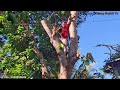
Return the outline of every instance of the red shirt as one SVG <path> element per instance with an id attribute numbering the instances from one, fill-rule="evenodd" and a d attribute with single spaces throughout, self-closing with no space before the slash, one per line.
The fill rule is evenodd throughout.
<path id="1" fill-rule="evenodd" d="M 65 26 L 63 27 L 61 26 L 62 31 L 61 36 L 61 37 L 65 39 L 68 38 L 69 32 L 69 28 L 70 24 L 65 23 Z"/>

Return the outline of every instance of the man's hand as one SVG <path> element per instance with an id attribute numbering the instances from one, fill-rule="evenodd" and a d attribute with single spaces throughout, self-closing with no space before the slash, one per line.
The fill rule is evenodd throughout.
<path id="1" fill-rule="evenodd" d="M 76 19 L 77 11 L 72 11 L 70 12 L 72 20 L 75 21 L 76 21 Z"/>

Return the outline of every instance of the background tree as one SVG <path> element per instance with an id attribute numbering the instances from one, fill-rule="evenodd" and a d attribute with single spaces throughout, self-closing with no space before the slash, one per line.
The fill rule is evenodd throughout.
<path id="1" fill-rule="evenodd" d="M 104 53 L 109 55 L 109 58 L 104 61 L 105 63 L 105 64 L 101 70 L 103 70 L 104 73 L 109 74 L 111 75 L 114 80 L 115 76 L 115 75 L 113 71 L 110 66 L 107 65 L 108 63 L 115 60 L 115 59 L 119 59 L 120 57 L 120 45 L 119 44 L 115 45 L 110 45 L 102 44 L 98 44 L 97 47 L 103 46 L 108 48 L 110 52 L 108 53 Z"/>
<path id="2" fill-rule="evenodd" d="M 72 77 L 72 79 L 101 79 L 102 78 L 103 80 L 104 77 L 105 76 L 100 73 L 94 68 L 91 67 L 95 64 L 95 63 L 94 59 L 91 53 L 87 53 L 86 56 L 82 56 L 81 59 L 82 63 L 79 67 L 77 71 L 76 69 L 73 74 L 74 74 Z"/>

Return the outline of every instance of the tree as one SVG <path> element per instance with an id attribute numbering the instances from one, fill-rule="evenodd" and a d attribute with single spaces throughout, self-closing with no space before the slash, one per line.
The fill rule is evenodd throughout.
<path id="1" fill-rule="evenodd" d="M 58 78 L 61 79 L 66 79 L 70 78 L 71 73 L 74 66 L 74 65 L 79 58 L 79 57 L 76 56 L 78 47 L 78 39 L 77 41 L 78 37 L 77 39 L 76 25 L 77 11 L 71 11 L 71 16 L 74 15 L 75 17 L 75 21 L 73 22 L 71 22 L 69 30 L 70 38 L 70 44 L 68 52 L 68 57 L 66 57 L 66 53 L 65 55 L 63 49 L 62 51 L 60 44 L 61 46 L 61 42 L 58 36 L 55 37 L 55 39 L 52 39 L 50 38 L 53 43 L 52 43 L 57 53 L 60 65 L 60 71 L 58 75 Z M 52 26 L 51 27 L 47 20 L 43 20 L 41 22 L 43 26 L 49 37 L 52 37 L 52 32 L 51 34 Z"/>
<path id="2" fill-rule="evenodd" d="M 66 62 L 66 60 L 65 55 L 64 55 L 62 50 L 59 47 L 58 48 L 53 44 L 50 43 L 49 34 L 47 33 L 46 32 L 42 26 L 43 23 L 45 23 L 50 32 L 50 26 L 47 26 L 49 24 L 46 24 L 46 20 L 44 20 L 42 19 L 47 19 L 51 25 L 54 25 L 57 18 L 57 26 L 64 19 L 66 20 L 70 13 L 69 11 L 21 11 L 2 11 L 0 14 L 0 23 L 1 21 L 0 28 L 0 33 L 1 37 L 0 41 L 1 45 L 0 56 L 0 68 L 4 71 L 4 75 L 10 76 L 26 76 L 26 78 L 69 78 L 71 74 L 72 69 L 74 65 L 77 60 L 75 57 L 70 57 L 76 53 L 77 45 L 77 34 L 76 29 L 74 29 L 76 33 L 70 34 L 70 40 L 73 42 L 70 42 L 70 45 L 71 49 L 69 54 L 69 57 L 72 58 L 68 60 L 75 62 L 70 62 L 68 63 L 69 71 L 69 75 L 67 71 L 67 75 L 62 75 L 58 77 L 59 69 L 61 74 L 66 68 L 65 68 L 60 66 L 60 67 L 64 69 L 60 70 L 59 65 L 63 64 L 62 63 L 58 61 L 61 59 L 62 61 L 64 56 Z M 76 17 L 77 22 L 75 28 L 81 23 L 85 20 L 87 13 L 87 12 L 78 11 L 78 18 Z M 58 44 L 58 46 L 60 45 L 59 38 L 57 42 L 57 40 L 55 40 Z M 43 22 L 41 25 L 40 21 L 42 20 Z M 73 46 L 75 43 L 76 47 L 74 48 Z M 75 35 L 72 39 L 72 35 L 75 34 Z M 71 51 L 74 51 L 73 54 Z M 60 55 L 57 54 L 59 53 Z M 76 59 L 76 60 L 72 60 L 75 59 Z"/>
<path id="3" fill-rule="evenodd" d="M 105 73 L 112 75 L 112 78 L 115 78 L 115 75 L 113 71 L 111 66 L 108 65 L 108 63 L 115 60 L 120 58 L 120 45 L 119 44 L 115 45 L 110 45 L 102 44 L 98 44 L 97 47 L 103 46 L 108 48 L 110 52 L 108 53 L 104 53 L 109 55 L 109 58 L 103 62 L 105 62 L 105 64 L 102 69 L 104 72 Z"/>
<path id="4" fill-rule="evenodd" d="M 96 69 L 91 68 L 93 64 L 95 64 L 94 58 L 93 57 L 91 53 L 87 53 L 86 56 L 82 56 L 81 59 L 82 63 L 79 67 L 77 71 L 76 69 L 74 72 L 74 75 L 71 77 L 74 79 L 90 79 L 95 78 L 95 74 L 97 78 L 98 74 L 98 73 Z M 93 72 L 92 76 L 90 73 L 92 73 Z M 99 75 L 100 77 L 100 72 Z M 93 76 L 94 76 L 94 77 L 93 78 Z"/>

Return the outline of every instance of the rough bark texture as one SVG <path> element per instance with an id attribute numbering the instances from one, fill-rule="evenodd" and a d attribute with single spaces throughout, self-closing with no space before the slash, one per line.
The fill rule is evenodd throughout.
<path id="1" fill-rule="evenodd" d="M 48 21 L 44 20 L 41 21 L 41 23 L 43 27 L 48 35 L 50 39 L 51 40 L 52 40 L 52 44 L 56 50 L 56 51 L 58 55 L 60 65 L 60 69 L 58 77 L 58 79 L 69 79 L 73 68 L 78 59 L 78 57 L 76 55 L 78 47 L 78 41 L 76 29 L 76 25 L 77 11 L 71 11 L 71 17 L 72 15 L 75 16 L 75 21 L 73 22 L 71 22 L 69 30 L 70 36 L 70 42 L 69 51 L 68 55 L 69 54 L 68 58 L 66 58 L 66 55 L 65 55 L 63 50 L 60 49 L 60 45 L 61 43 L 60 39 L 56 36 L 53 40 L 51 39 L 52 34 L 51 30 L 52 30 L 51 26 L 52 27 L 49 23 Z"/>

